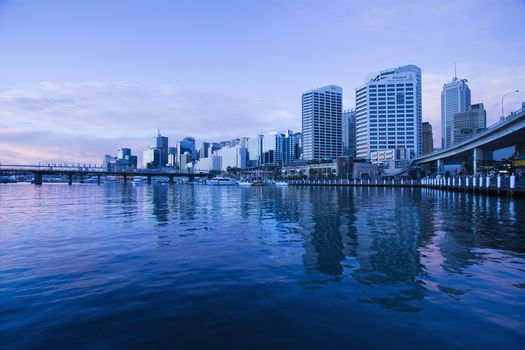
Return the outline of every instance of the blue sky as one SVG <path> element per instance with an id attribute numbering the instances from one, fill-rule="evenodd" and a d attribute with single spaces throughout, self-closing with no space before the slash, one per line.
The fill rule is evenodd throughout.
<path id="1" fill-rule="evenodd" d="M 433 123 L 435 140 L 439 140 L 440 91 L 443 84 L 452 78 L 455 60 L 459 76 L 469 79 L 473 103 L 482 102 L 487 106 L 489 124 L 499 118 L 501 97 L 507 91 L 521 89 L 521 93 L 507 96 L 506 110 L 518 109 L 525 98 L 525 27 L 522 23 L 525 15 L 525 1 L 389 1 L 115 1 L 54 1 L 0 1 L 0 162 L 76 161 L 99 162 L 103 154 L 116 152 L 118 147 L 129 146 L 140 155 L 158 127 L 173 142 L 186 135 L 193 135 L 199 140 L 217 140 L 254 135 L 260 131 L 300 129 L 300 96 L 303 91 L 328 84 L 343 86 L 344 108 L 353 108 L 355 90 L 370 72 L 406 64 L 416 64 L 423 70 L 423 119 Z"/>

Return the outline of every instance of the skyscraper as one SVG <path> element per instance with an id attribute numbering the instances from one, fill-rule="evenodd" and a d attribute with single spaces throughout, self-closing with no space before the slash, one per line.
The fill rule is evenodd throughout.
<path id="1" fill-rule="evenodd" d="M 129 148 L 119 148 L 117 152 L 117 158 L 121 160 L 126 159 L 130 157 L 131 157 L 131 149 Z"/>
<path id="2" fill-rule="evenodd" d="M 421 69 L 413 64 L 385 70 L 371 74 L 364 85 L 356 89 L 356 158 L 363 159 L 370 159 L 371 152 L 389 149 L 405 148 L 415 155 L 420 155 L 422 151 L 422 110 L 421 87 Z"/>
<path id="3" fill-rule="evenodd" d="M 196 151 L 195 138 L 191 137 L 187 136 L 189 137 L 186 137 L 182 140 L 178 142 L 178 144 L 177 148 L 179 155 L 179 159 L 183 156 L 185 152 L 189 152 L 192 158 L 192 160 L 196 160 L 197 156 L 196 155 Z"/>
<path id="4" fill-rule="evenodd" d="M 423 146 L 422 144 L 423 150 L 422 149 L 423 154 L 425 154 L 432 153 L 434 148 L 433 143 L 433 136 L 432 125 L 428 122 L 422 122 Z"/>
<path id="5" fill-rule="evenodd" d="M 355 159 L 356 155 L 356 115 L 355 110 L 351 109 L 352 110 L 347 110 L 343 111 L 342 117 L 343 133 L 343 154 L 350 156 Z"/>
<path id="6" fill-rule="evenodd" d="M 458 143 L 482 131 L 486 130 L 486 111 L 482 102 L 471 106 L 470 110 L 467 112 L 459 113 L 455 114 L 454 118 L 453 133 L 453 137 L 452 144 Z"/>
<path id="7" fill-rule="evenodd" d="M 263 135 L 259 135 L 255 137 L 250 137 L 247 142 L 248 158 L 248 167 L 256 167 L 262 165 L 262 153 Z"/>
<path id="8" fill-rule="evenodd" d="M 442 143 L 442 148 L 450 147 L 453 143 L 454 123 L 454 115 L 469 111 L 471 103 L 471 93 L 465 79 L 458 79 L 455 75 L 453 79 L 450 83 L 444 84 L 441 96 L 441 121 Z"/>
<path id="9" fill-rule="evenodd" d="M 262 144 L 263 164 L 282 164 L 284 159 L 285 135 L 281 133 L 271 132 L 264 135 L 262 140 Z"/>
<path id="10" fill-rule="evenodd" d="M 155 141 L 154 147 L 158 149 L 159 151 L 159 167 L 163 167 L 167 165 L 168 163 L 168 137 L 162 136 L 159 129 L 157 129 L 157 135 Z"/>
<path id="11" fill-rule="evenodd" d="M 342 88 L 335 85 L 329 85 L 327 86 L 305 92 L 302 96 L 302 111 L 303 159 L 308 160 L 334 159 L 343 154 L 342 125 Z"/>

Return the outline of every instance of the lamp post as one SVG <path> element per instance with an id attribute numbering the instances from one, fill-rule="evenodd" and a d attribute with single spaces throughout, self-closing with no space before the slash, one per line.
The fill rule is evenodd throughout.
<path id="1" fill-rule="evenodd" d="M 501 103 L 502 117 L 502 121 L 505 117 L 504 112 L 504 98 L 508 95 L 514 93 L 518 93 L 519 91 L 520 90 L 516 90 L 508 92 L 502 96 Z"/>

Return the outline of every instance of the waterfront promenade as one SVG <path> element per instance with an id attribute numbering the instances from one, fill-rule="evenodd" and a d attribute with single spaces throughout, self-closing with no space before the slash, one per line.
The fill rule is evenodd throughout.
<path id="1" fill-rule="evenodd" d="M 512 175 L 507 177 L 495 176 L 482 176 L 438 178 L 426 178 L 415 180 L 360 180 L 356 179 L 350 180 L 290 180 L 287 184 L 295 186 L 341 186 L 390 187 L 413 188 L 431 188 L 454 191 L 483 193 L 509 196 L 516 195 L 525 195 L 525 178 Z"/>

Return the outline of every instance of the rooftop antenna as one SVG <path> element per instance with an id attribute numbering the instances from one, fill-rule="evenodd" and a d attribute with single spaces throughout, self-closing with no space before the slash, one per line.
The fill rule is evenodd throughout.
<path id="1" fill-rule="evenodd" d="M 457 80 L 457 75 L 456 60 L 454 63 L 454 80 Z"/>

